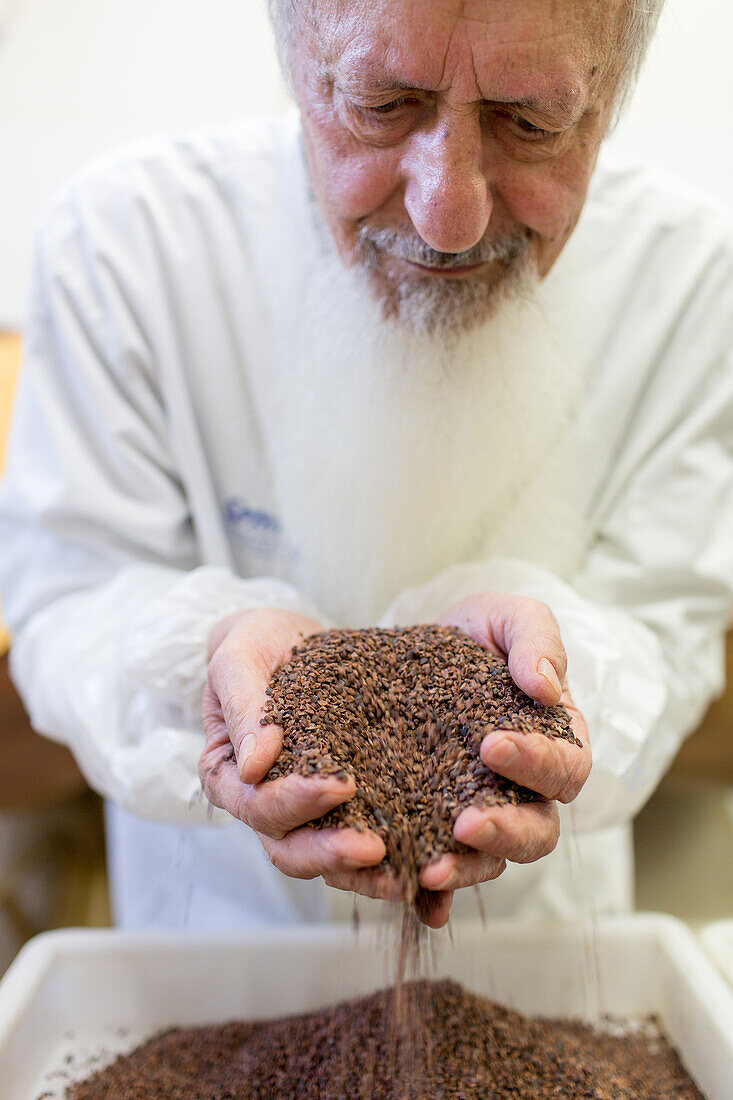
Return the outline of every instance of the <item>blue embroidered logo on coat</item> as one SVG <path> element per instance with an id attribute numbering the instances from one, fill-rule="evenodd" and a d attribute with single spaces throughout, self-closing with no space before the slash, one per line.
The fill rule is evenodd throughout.
<path id="1" fill-rule="evenodd" d="M 282 526 L 278 517 L 263 510 L 251 507 L 241 497 L 229 497 L 224 503 L 224 515 L 227 525 L 241 541 L 248 552 L 258 557 L 270 560 L 278 556 L 281 551 Z"/>

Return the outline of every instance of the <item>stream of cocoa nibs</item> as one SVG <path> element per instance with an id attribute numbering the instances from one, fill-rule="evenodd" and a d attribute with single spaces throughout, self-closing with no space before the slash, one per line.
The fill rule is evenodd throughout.
<path id="1" fill-rule="evenodd" d="M 592 1100 L 700 1100 L 702 1096 L 652 1022 L 619 1037 L 579 1022 L 528 1018 L 463 989 L 453 981 L 427 981 L 420 973 L 424 942 L 419 913 L 430 905 L 430 895 L 418 885 L 421 868 L 444 853 L 462 851 L 451 830 L 462 808 L 536 800 L 537 795 L 493 773 L 479 759 L 479 743 L 490 729 L 505 727 L 576 742 L 568 712 L 561 706 L 543 707 L 525 695 L 514 685 L 505 662 L 458 631 L 433 625 L 391 630 L 328 631 L 306 638 L 270 682 L 266 721 L 283 727 L 283 749 L 268 779 L 291 774 L 352 776 L 357 794 L 312 826 L 375 830 L 386 844 L 385 866 L 399 881 L 405 901 L 397 945 L 395 983 L 391 989 L 312 1013 L 264 1022 L 233 1022 L 221 1026 L 166 1030 L 66 1092 L 68 1100 L 340 1100 L 461 1100 L 465 1098 L 547 1100 L 565 1097 Z"/>

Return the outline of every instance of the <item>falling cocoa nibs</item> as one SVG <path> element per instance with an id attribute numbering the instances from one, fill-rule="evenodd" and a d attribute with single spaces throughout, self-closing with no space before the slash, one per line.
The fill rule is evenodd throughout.
<path id="1" fill-rule="evenodd" d="M 308 636 L 270 681 L 264 723 L 275 723 L 283 729 L 283 750 L 266 778 L 274 779 L 291 773 L 355 779 L 356 795 L 313 823 L 316 828 L 349 827 L 374 830 L 386 845 L 385 865 L 397 876 L 408 899 L 425 904 L 418 891 L 418 876 L 424 866 L 446 852 L 469 851 L 452 837 L 453 822 L 465 807 L 534 801 L 539 796 L 488 769 L 480 759 L 479 748 L 486 733 L 503 728 L 581 743 L 573 734 L 570 717 L 564 706 L 542 706 L 520 690 L 512 679 L 505 661 L 455 628 L 423 625 L 399 629 L 332 630 Z"/>

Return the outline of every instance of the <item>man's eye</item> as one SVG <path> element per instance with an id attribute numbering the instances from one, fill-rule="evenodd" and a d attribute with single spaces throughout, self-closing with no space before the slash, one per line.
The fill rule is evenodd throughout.
<path id="1" fill-rule="evenodd" d="M 425 102 L 424 97 L 408 93 L 396 97 L 384 103 L 362 104 L 349 99 L 344 100 L 345 118 L 356 136 L 368 141 L 383 143 L 392 143 L 402 140 L 411 130 L 420 116 L 420 111 Z"/>
<path id="2" fill-rule="evenodd" d="M 392 116 L 401 116 L 408 111 L 423 106 L 425 99 L 416 95 L 406 94 L 397 97 L 385 103 L 371 105 L 351 104 L 352 109 L 365 119 L 388 119 Z"/>
<path id="3" fill-rule="evenodd" d="M 367 108 L 370 113 L 375 113 L 381 115 L 387 115 L 396 111 L 405 106 L 408 101 L 407 97 L 399 97 L 387 103 Z"/>
<path id="4" fill-rule="evenodd" d="M 548 139 L 554 136 L 553 131 L 549 131 L 537 126 L 527 119 L 521 116 L 511 114 L 506 116 L 514 128 L 521 133 L 522 136 L 531 140 L 537 140 Z"/>

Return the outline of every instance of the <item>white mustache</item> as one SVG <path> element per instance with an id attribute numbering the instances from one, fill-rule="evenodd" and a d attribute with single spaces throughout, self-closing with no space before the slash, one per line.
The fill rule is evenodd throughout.
<path id="1" fill-rule="evenodd" d="M 440 269 L 450 269 L 497 261 L 512 263 L 529 248 L 529 235 L 521 232 L 483 239 L 470 249 L 457 253 L 437 252 L 418 236 L 385 229 L 378 229 L 368 225 L 361 225 L 358 230 L 361 241 L 376 251 L 380 251 L 409 262 Z"/>

